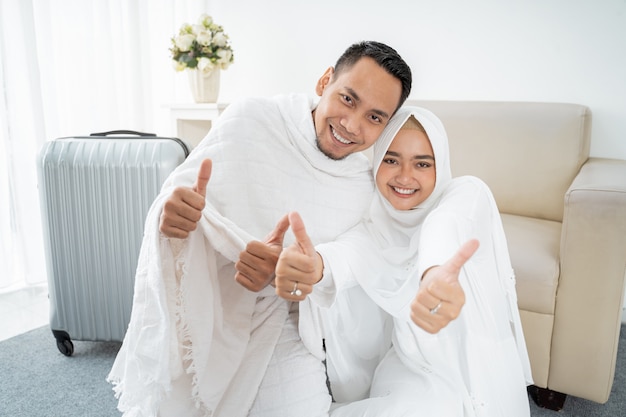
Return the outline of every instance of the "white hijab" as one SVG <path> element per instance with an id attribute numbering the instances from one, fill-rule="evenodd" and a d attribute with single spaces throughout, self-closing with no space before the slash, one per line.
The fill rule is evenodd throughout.
<path id="1" fill-rule="evenodd" d="M 412 116 L 423 126 L 434 152 L 436 172 L 436 183 L 432 194 L 419 205 L 410 210 L 396 210 L 377 189 L 370 210 L 368 228 L 383 249 L 383 255 L 391 265 L 402 265 L 417 255 L 415 244 L 419 237 L 419 230 L 424 220 L 432 208 L 436 206 L 439 199 L 452 178 L 451 174 L 448 144 L 446 132 L 440 120 L 432 113 L 426 109 L 415 107 L 403 107 L 398 111 L 374 146 L 373 153 L 373 174 L 375 178 L 384 157 L 393 140 L 406 121 Z"/>
<path id="2" fill-rule="evenodd" d="M 430 196 L 419 205 L 410 210 L 396 210 L 377 189 L 370 207 L 369 215 L 365 227 L 376 248 L 362 246 L 358 251 L 362 255 L 373 250 L 379 253 L 373 256 L 384 263 L 372 267 L 385 273 L 356 273 L 355 278 L 373 300 L 389 313 L 396 317 L 407 317 L 409 305 L 418 290 L 420 280 L 416 279 L 407 280 L 407 276 L 413 276 L 418 273 L 418 249 L 422 224 L 431 211 L 436 207 L 442 195 L 452 180 L 447 135 L 442 123 L 433 113 L 423 108 L 406 106 L 398 110 L 373 148 L 373 176 L 377 175 L 378 169 L 388 149 L 398 132 L 412 115 L 423 127 L 431 144 L 435 158 L 436 178 L 435 186 Z"/>

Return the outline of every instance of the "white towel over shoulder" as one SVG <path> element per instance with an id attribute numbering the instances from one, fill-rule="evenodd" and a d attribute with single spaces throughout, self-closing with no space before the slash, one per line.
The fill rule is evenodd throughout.
<path id="1" fill-rule="evenodd" d="M 290 210 L 300 212 L 314 243 L 328 242 L 357 223 L 371 198 L 373 186 L 367 160 L 363 155 L 353 155 L 341 161 L 330 160 L 317 150 L 311 113 L 316 103 L 302 95 L 291 95 L 265 99 L 249 99 L 229 106 L 207 136 L 183 164 L 176 169 L 168 179 L 148 214 L 136 278 L 133 310 L 128 332 L 109 377 L 119 398 L 119 408 L 128 416 L 155 416 L 161 402 L 171 390 L 173 382 L 185 372 L 191 373 L 193 397 L 202 415 L 245 416 L 252 403 L 288 313 L 287 303 L 275 296 L 271 287 L 257 294 L 246 290 L 234 281 L 234 263 L 249 240 L 261 240 L 274 228 L 277 221 Z M 205 158 L 213 159 L 213 170 L 207 189 L 207 204 L 198 228 L 184 241 L 164 238 L 158 231 L 159 218 L 163 204 L 176 186 L 193 186 L 200 163 Z M 309 351 L 321 359 L 323 354 L 317 321 L 314 316 L 300 322 L 300 335 Z M 292 234 L 287 233 L 285 245 L 293 241 Z"/>

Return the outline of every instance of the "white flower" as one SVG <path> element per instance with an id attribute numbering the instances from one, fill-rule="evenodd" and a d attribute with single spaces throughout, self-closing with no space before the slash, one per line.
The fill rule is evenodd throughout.
<path id="1" fill-rule="evenodd" d="M 182 63 L 178 61 L 173 61 L 173 63 L 172 64 L 176 72 L 177 71 L 182 71 L 187 67 L 186 64 Z"/>
<path id="2" fill-rule="evenodd" d="M 220 65 L 222 69 L 226 69 L 229 65 L 232 58 L 232 53 L 230 50 L 222 49 L 217 51 L 217 53 L 219 57 L 218 61 L 217 61 Z"/>
<path id="3" fill-rule="evenodd" d="M 213 21 L 212 17 L 207 14 L 201 14 L 198 20 L 198 24 L 202 25 L 205 27 L 209 27 L 213 22 Z"/>
<path id="4" fill-rule="evenodd" d="M 228 39 L 224 32 L 217 32 L 213 37 L 213 43 L 218 46 L 222 48 L 226 46 Z"/>
<path id="5" fill-rule="evenodd" d="M 203 30 L 203 31 L 198 33 L 196 39 L 199 44 L 204 46 L 208 46 L 212 43 L 213 38 L 210 31 Z"/>
<path id="6" fill-rule="evenodd" d="M 198 59 L 198 63 L 197 67 L 200 71 L 207 72 L 211 71 L 214 67 L 214 65 L 209 58 L 203 57 Z"/>
<path id="7" fill-rule="evenodd" d="M 192 25 L 191 28 L 191 32 L 196 35 L 206 31 L 206 28 L 202 25 Z"/>
<path id="8" fill-rule="evenodd" d="M 195 38 L 196 37 L 192 34 L 183 34 L 175 38 L 175 45 L 181 52 L 185 52 L 189 51 Z"/>

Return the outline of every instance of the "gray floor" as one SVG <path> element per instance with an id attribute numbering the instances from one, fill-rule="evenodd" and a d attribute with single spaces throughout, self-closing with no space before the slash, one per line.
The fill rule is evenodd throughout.
<path id="1" fill-rule="evenodd" d="M 120 416 L 115 407 L 116 403 L 109 384 L 104 381 L 119 348 L 119 343 L 75 342 L 75 354 L 71 359 L 60 354 L 50 331 L 47 327 L 48 311 L 47 289 L 44 285 L 19 291 L 0 294 L 0 341 L 0 362 L 1 366 L 0 391 L 0 416 L 44 416 L 48 417 L 85 416 Z M 616 373 L 611 396 L 606 404 L 600 404 L 574 397 L 568 397 L 563 410 L 556 412 L 539 408 L 531 401 L 531 417 L 626 417 L 626 325 L 622 325 Z"/>

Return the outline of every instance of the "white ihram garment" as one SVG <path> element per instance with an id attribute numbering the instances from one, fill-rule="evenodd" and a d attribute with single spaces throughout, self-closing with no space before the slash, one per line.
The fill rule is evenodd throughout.
<path id="1" fill-rule="evenodd" d="M 352 155 L 341 161 L 333 161 L 318 151 L 311 112 L 316 104 L 301 94 L 264 99 L 248 99 L 228 107 L 208 135 L 168 179 L 148 214 L 136 278 L 133 311 L 127 335 L 109 376 L 119 399 L 119 409 L 127 416 L 186 415 L 238 417 L 247 415 L 251 409 L 261 416 L 270 405 L 274 416 L 326 416 L 330 400 L 325 382 L 321 336 L 311 309 L 306 309 L 298 327 L 298 308 L 288 312 L 291 304 L 277 297 L 270 286 L 258 294 L 248 291 L 234 281 L 234 263 L 249 240 L 263 240 L 283 215 L 294 210 L 301 213 L 314 244 L 330 241 L 359 222 L 372 195 L 373 187 L 367 159 L 362 155 Z M 207 189 L 207 204 L 197 228 L 186 240 L 168 239 L 159 234 L 158 224 L 162 206 L 175 186 L 193 186 L 201 162 L 205 157 L 213 160 L 212 174 Z M 296 376 L 277 389 L 268 388 L 280 383 L 277 370 L 283 363 L 272 354 L 297 356 L 303 370 L 285 369 Z M 262 395 L 276 398 L 255 398 L 263 382 Z M 294 240 L 289 231 L 285 238 L 286 246 Z M 288 357 L 281 358 L 289 366 Z"/>
<path id="2" fill-rule="evenodd" d="M 517 304 L 514 273 L 510 263 L 506 241 L 497 207 L 489 189 L 481 180 L 473 177 L 451 178 L 446 132 L 439 119 L 427 110 L 419 108 L 403 108 L 394 117 L 374 148 L 374 175 L 395 135 L 411 114 L 424 126 L 434 151 L 437 176 L 435 188 L 431 196 L 420 205 L 409 211 L 396 211 L 378 191 L 373 200 L 368 221 L 340 238 L 337 242 L 318 246 L 328 275 L 334 277 L 338 302 L 328 311 L 331 318 L 342 322 L 333 328 L 361 327 L 359 315 L 370 307 L 365 305 L 342 308 L 340 290 L 353 291 L 354 279 L 371 299 L 393 319 L 392 346 L 374 374 L 369 399 L 335 407 L 332 417 L 371 416 L 528 417 L 529 409 L 526 387 L 532 380 Z M 479 239 L 480 247 L 462 269 L 459 280 L 467 299 L 460 316 L 437 334 L 428 334 L 410 321 L 410 304 L 417 293 L 424 270 L 447 260 L 470 238 Z M 342 333 L 328 326 L 326 341 L 329 359 L 338 351 L 355 362 L 364 362 L 363 369 L 369 366 L 360 353 L 351 348 L 362 343 L 382 347 L 390 343 L 382 331 L 356 334 L 349 344 L 341 343 Z M 352 398 L 342 398 L 340 402 L 355 401 L 357 392 Z"/>

